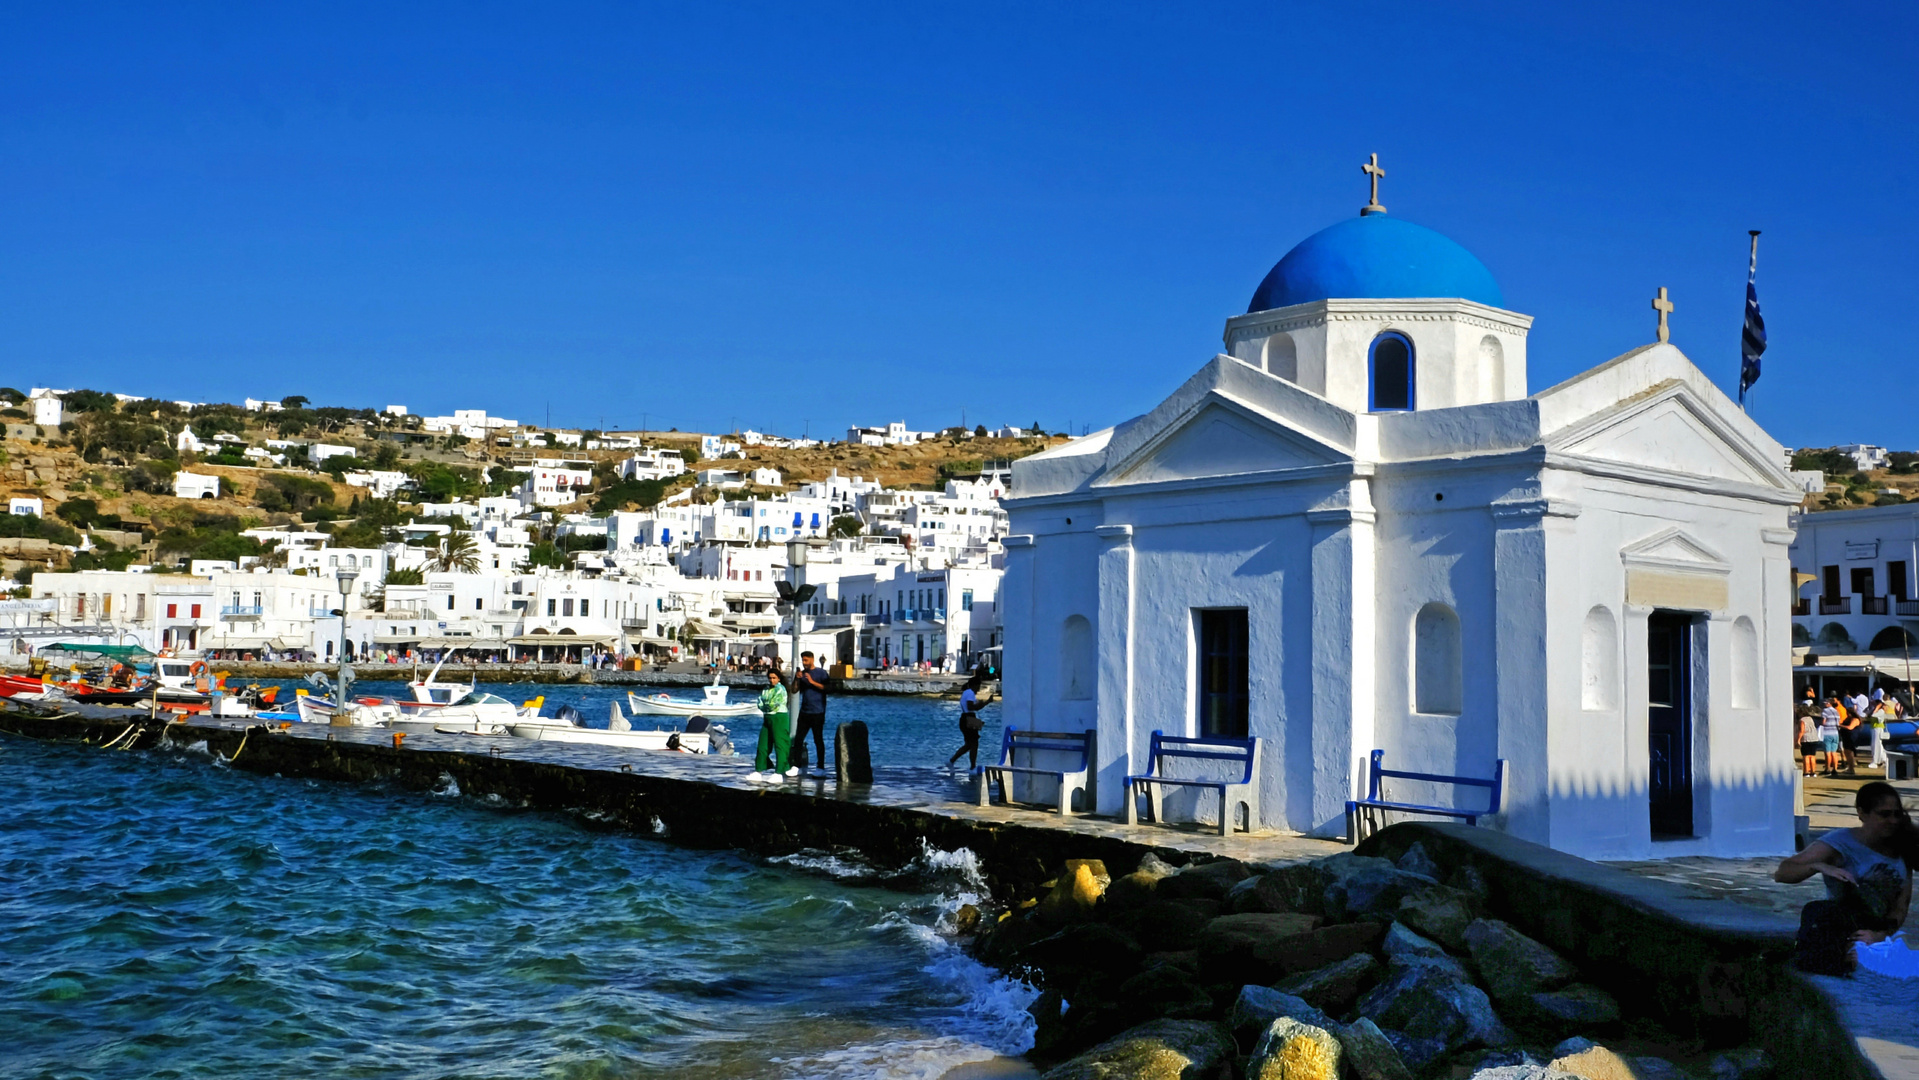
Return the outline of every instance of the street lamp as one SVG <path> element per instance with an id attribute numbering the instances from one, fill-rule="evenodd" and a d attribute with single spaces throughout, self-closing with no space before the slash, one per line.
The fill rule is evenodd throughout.
<path id="1" fill-rule="evenodd" d="M 347 628 L 346 617 L 349 606 L 352 587 L 358 575 L 358 570 L 349 568 L 336 569 L 336 577 L 342 598 L 341 615 L 342 623 L 341 627 L 339 660 L 342 665 L 346 665 L 347 639 Z"/>
<path id="2" fill-rule="evenodd" d="M 793 675 L 792 691 L 796 696 L 799 691 L 798 673 L 799 667 L 800 607 L 803 598 L 800 594 L 803 582 L 808 546 L 803 539 L 795 538 L 785 544 L 789 568 L 789 577 L 793 595 L 788 598 L 790 609 L 790 648 L 789 661 Z"/>

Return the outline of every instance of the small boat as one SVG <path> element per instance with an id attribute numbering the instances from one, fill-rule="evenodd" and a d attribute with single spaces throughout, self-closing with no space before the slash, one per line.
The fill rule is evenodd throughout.
<path id="1" fill-rule="evenodd" d="M 757 703 L 727 704 L 728 688 L 716 679 L 715 683 L 702 687 L 703 700 L 696 702 L 673 698 L 663 693 L 646 697 L 628 692 L 628 707 L 633 715 L 660 715 L 682 717 L 704 716 L 714 717 L 758 715 Z"/>
<path id="2" fill-rule="evenodd" d="M 509 724 L 508 732 L 517 737 L 538 741 L 595 744 L 624 747 L 632 749 L 700 754 L 731 754 L 731 746 L 723 727 L 711 724 L 705 716 L 691 717 L 684 730 L 635 730 L 621 712 L 617 702 L 611 702 L 608 728 L 588 728 L 572 720 L 579 715 L 569 707 L 563 707 L 556 719 Z"/>

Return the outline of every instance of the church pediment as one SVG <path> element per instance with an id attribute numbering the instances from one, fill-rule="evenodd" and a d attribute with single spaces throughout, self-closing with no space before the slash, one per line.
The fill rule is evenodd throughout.
<path id="1" fill-rule="evenodd" d="M 1770 468 L 1745 441 L 1719 423 L 1680 386 L 1623 409 L 1605 414 L 1554 441 L 1559 452 L 1641 469 L 1703 477 L 1763 487 L 1779 487 L 1784 479 L 1776 467 Z"/>
<path id="2" fill-rule="evenodd" d="M 1346 454 L 1302 432 L 1296 431 L 1217 392 L 1206 395 L 1190 413 L 1114 467 L 1100 486 L 1164 482 L 1272 472 L 1335 464 L 1351 460 Z"/>
<path id="3" fill-rule="evenodd" d="M 1730 572 L 1730 564 L 1723 556 L 1677 527 L 1670 527 L 1621 549 L 1621 560 L 1628 565 L 1682 572 L 1723 574 Z"/>

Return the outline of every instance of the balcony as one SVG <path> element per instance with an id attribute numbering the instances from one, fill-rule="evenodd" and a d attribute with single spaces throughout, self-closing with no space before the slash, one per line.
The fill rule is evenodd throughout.
<path id="1" fill-rule="evenodd" d="M 1812 600 L 1802 598 L 1794 601 L 1792 607 L 1791 614 L 1796 617 L 1805 616 L 1810 616 L 1812 613 Z"/>
<path id="2" fill-rule="evenodd" d="M 1898 599 L 1895 603 L 1895 613 L 1900 617 L 1912 617 L 1919 618 L 1919 599 Z"/>
<path id="3" fill-rule="evenodd" d="M 1821 596 L 1818 601 L 1819 615 L 1851 614 L 1851 597 L 1843 597 L 1831 598 Z"/>
<path id="4" fill-rule="evenodd" d="M 263 605 L 227 605 L 222 607 L 220 613 L 223 618 L 259 618 L 263 613 Z"/>
<path id="5" fill-rule="evenodd" d="M 1889 614 L 1889 601 L 1888 597 L 1861 596 L 1861 614 L 1868 615 L 1884 615 Z"/>

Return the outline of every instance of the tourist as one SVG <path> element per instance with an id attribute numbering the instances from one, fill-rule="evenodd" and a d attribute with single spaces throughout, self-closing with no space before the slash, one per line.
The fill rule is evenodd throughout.
<path id="1" fill-rule="evenodd" d="M 1838 696 L 1828 697 L 1826 706 L 1822 709 L 1819 731 L 1826 759 L 1826 771 L 1820 775 L 1829 776 L 1837 776 L 1840 744 L 1840 726 L 1843 709 Z"/>
<path id="2" fill-rule="evenodd" d="M 1897 700 L 1884 694 L 1883 690 L 1876 690 L 1872 709 L 1869 714 L 1871 749 L 1870 768 L 1884 769 L 1888 764 L 1884 743 L 1888 722 L 1898 718 Z"/>
<path id="3" fill-rule="evenodd" d="M 1846 775 L 1856 775 L 1856 761 L 1855 750 L 1859 737 L 1859 731 L 1865 722 L 1865 709 L 1854 709 L 1841 720 L 1841 749 L 1846 765 Z"/>
<path id="4" fill-rule="evenodd" d="M 1853 943 L 1874 945 L 1902 928 L 1911 897 L 1911 869 L 1919 860 L 1919 835 L 1893 787 L 1881 780 L 1862 785 L 1854 799 L 1860 825 L 1831 830 L 1779 865 L 1773 880 L 1790 885 L 1823 874 L 1828 898 L 1811 902 L 1803 908 L 1795 962 L 1804 971 L 1827 974 L 1845 974 L 1854 966 Z"/>
<path id="5" fill-rule="evenodd" d="M 976 674 L 963 687 L 960 697 L 961 712 L 959 726 L 964 741 L 962 747 L 949 759 L 948 770 L 952 768 L 961 755 L 969 756 L 969 769 L 976 771 L 978 767 L 977 759 L 983 722 L 977 715 L 978 700 L 977 694 L 984 677 Z"/>
<path id="6" fill-rule="evenodd" d="M 1809 778 L 1814 776 L 1818 759 L 1823 750 L 1823 743 L 1819 734 L 1817 712 L 1802 710 L 1798 720 L 1798 741 L 1803 767 L 1803 775 Z"/>
<path id="7" fill-rule="evenodd" d="M 790 764 L 791 721 L 788 712 L 788 694 L 777 671 L 769 671 L 767 675 L 768 687 L 759 695 L 758 706 L 763 718 L 756 757 L 755 770 L 748 778 L 760 782 L 777 782 L 783 774 L 789 776 L 798 775 L 798 769 Z"/>
<path id="8" fill-rule="evenodd" d="M 795 767 L 804 768 L 807 764 L 805 740 L 809 730 L 812 735 L 817 765 L 823 771 L 826 766 L 823 733 L 826 715 L 826 694 L 827 672 L 815 665 L 815 653 L 802 651 L 796 680 L 799 702 L 797 721 L 792 738 L 791 753 Z"/>

